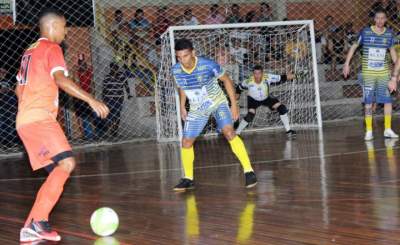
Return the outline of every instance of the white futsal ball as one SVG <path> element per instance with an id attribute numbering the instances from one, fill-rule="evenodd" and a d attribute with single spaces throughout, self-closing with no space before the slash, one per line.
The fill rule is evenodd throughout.
<path id="1" fill-rule="evenodd" d="M 93 212 L 93 213 L 90 220 L 91 227 L 94 233 L 100 236 L 109 236 L 113 234 L 117 229 L 119 225 L 119 219 L 117 214 L 113 209 L 106 207 L 102 207 Z"/>

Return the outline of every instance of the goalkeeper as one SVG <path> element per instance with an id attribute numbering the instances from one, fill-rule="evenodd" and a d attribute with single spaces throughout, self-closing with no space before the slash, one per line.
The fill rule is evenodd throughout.
<path id="1" fill-rule="evenodd" d="M 237 129 L 236 130 L 236 134 L 240 134 L 242 130 L 246 128 L 254 119 L 256 110 L 259 106 L 266 106 L 272 111 L 276 111 L 280 114 L 280 118 L 284 126 L 288 137 L 295 137 L 296 132 L 290 128 L 289 119 L 287 115 L 288 110 L 286 106 L 281 103 L 278 99 L 270 95 L 270 84 L 277 84 L 285 82 L 288 80 L 293 80 L 294 76 L 290 73 L 284 75 L 280 75 L 264 73 L 262 65 L 256 65 L 253 69 L 253 75 L 241 83 L 236 87 L 236 92 L 239 97 L 243 90 L 248 90 L 248 112 L 246 116 L 242 119 Z"/>

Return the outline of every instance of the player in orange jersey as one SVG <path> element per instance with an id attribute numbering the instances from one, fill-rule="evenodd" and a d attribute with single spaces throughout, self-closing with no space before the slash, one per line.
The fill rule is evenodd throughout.
<path id="1" fill-rule="evenodd" d="M 48 221 L 49 215 L 62 193 L 64 185 L 75 167 L 75 163 L 70 146 L 61 127 L 56 120 L 58 108 L 58 92 L 59 88 L 72 96 L 84 101 L 96 112 L 99 117 L 104 118 L 108 115 L 109 111 L 106 105 L 95 99 L 89 94 L 78 87 L 68 76 L 68 72 L 60 44 L 64 39 L 67 31 L 65 17 L 56 10 L 44 10 L 40 16 L 39 22 L 41 38 L 27 49 L 22 58 L 20 69 L 17 75 L 18 82 L 16 92 L 18 98 L 17 131 L 27 151 L 33 171 L 44 167 L 50 173 L 37 194 L 35 202 L 23 228 L 20 232 L 20 242 L 27 242 L 43 240 L 59 241 L 61 238 L 57 232 L 52 230 Z"/>

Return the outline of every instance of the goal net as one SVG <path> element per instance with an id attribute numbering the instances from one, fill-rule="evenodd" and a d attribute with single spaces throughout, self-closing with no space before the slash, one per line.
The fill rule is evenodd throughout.
<path id="1" fill-rule="evenodd" d="M 158 76 L 156 86 L 156 94 L 157 136 L 159 141 L 179 140 L 182 126 L 179 109 L 179 98 L 171 69 L 176 61 L 174 47 L 175 40 L 185 38 L 192 41 L 197 55 L 207 57 L 214 60 L 221 65 L 236 85 L 251 76 L 254 65 L 259 64 L 263 66 L 265 73 L 276 74 L 295 74 L 293 80 L 277 84 L 271 84 L 270 94 L 280 100 L 289 110 L 288 114 L 291 125 L 295 128 L 321 127 L 321 120 L 317 68 L 315 50 L 314 26 L 312 21 L 288 21 L 284 22 L 272 22 L 192 26 L 182 26 L 170 27 L 162 37 L 161 67 Z M 255 120 L 247 127 L 246 131 L 279 129 L 283 127 L 278 114 L 265 107 L 261 107 L 257 109 Z M 239 100 L 241 119 L 247 114 L 247 96 L 245 91 Z M 203 133 L 203 135 L 216 134 L 216 123 L 211 117 Z"/>

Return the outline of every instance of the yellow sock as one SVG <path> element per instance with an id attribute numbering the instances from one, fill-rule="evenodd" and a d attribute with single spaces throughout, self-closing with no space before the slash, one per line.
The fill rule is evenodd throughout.
<path id="1" fill-rule="evenodd" d="M 248 154 L 245 147 L 243 142 L 238 135 L 233 140 L 229 141 L 231 148 L 233 152 L 239 160 L 243 168 L 245 173 L 253 171 Z"/>
<path id="2" fill-rule="evenodd" d="M 186 178 L 193 180 L 193 168 L 194 156 L 194 152 L 193 147 L 189 148 L 182 148 L 181 151 L 182 162 L 184 170 L 185 175 L 185 179 Z"/>
<path id="3" fill-rule="evenodd" d="M 365 116 L 366 131 L 372 131 L 372 117 L 370 114 L 369 116 Z M 386 116 L 385 118 L 385 123 L 386 121 Z"/>
<path id="4" fill-rule="evenodd" d="M 384 117 L 384 121 L 385 129 L 391 129 L 391 115 L 385 115 Z"/>

